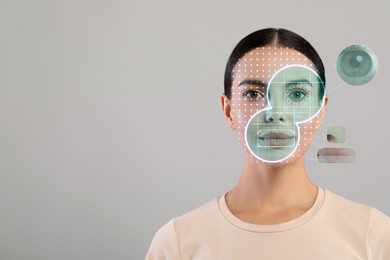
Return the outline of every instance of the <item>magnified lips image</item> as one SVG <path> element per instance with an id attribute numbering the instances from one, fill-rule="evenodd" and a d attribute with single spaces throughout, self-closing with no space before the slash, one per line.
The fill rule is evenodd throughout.
<path id="1" fill-rule="evenodd" d="M 258 142 L 259 146 L 275 146 L 273 147 L 282 146 L 282 147 L 289 146 L 293 146 L 295 141 L 295 137 L 294 132 L 290 131 L 264 131 L 260 130 L 258 133 L 258 137 L 259 141 Z"/>
<path id="2" fill-rule="evenodd" d="M 349 148 L 320 148 L 317 152 L 317 161 L 321 163 L 351 163 L 355 161 L 355 152 L 353 149 Z"/>
<path id="3" fill-rule="evenodd" d="M 245 141 L 251 153 L 258 159 L 269 162 L 278 162 L 290 156 L 294 151 L 297 146 L 297 142 L 299 138 L 299 130 L 296 124 L 292 122 L 274 123 L 266 122 L 264 119 L 268 110 L 262 110 L 255 114 L 248 123 L 245 132 Z"/>

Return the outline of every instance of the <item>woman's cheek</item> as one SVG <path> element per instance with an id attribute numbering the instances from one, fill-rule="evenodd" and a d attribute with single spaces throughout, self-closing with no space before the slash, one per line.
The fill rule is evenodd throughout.
<path id="1" fill-rule="evenodd" d="M 265 108 L 265 102 L 264 98 L 259 99 L 261 100 L 254 101 L 250 101 L 242 99 L 241 100 L 237 100 L 237 102 L 233 103 L 232 117 L 235 123 L 237 135 L 240 142 L 245 150 L 246 150 L 245 139 L 245 132 L 246 126 L 249 121 L 253 115 L 257 113 L 259 111 Z"/>

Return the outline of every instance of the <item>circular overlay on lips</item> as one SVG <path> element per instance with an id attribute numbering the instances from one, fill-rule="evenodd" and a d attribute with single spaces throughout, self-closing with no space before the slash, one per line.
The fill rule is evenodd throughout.
<path id="1" fill-rule="evenodd" d="M 325 91 L 325 87 L 321 79 L 315 71 L 305 66 L 299 65 L 292 65 L 282 68 L 273 75 L 268 84 L 266 93 L 267 101 L 267 108 L 259 111 L 252 115 L 245 128 L 245 140 L 246 144 L 253 156 L 262 161 L 273 163 L 283 161 L 292 155 L 296 149 L 299 142 L 300 137 L 298 124 L 310 120 L 317 115 L 324 103 Z"/>
<path id="2" fill-rule="evenodd" d="M 361 86 L 366 84 L 372 80 L 376 74 L 378 70 L 378 63 L 377 58 L 375 54 L 372 50 L 365 46 L 356 44 L 349 46 L 342 50 L 337 59 L 337 71 L 340 78 L 345 82 L 350 85 L 355 86 Z"/>

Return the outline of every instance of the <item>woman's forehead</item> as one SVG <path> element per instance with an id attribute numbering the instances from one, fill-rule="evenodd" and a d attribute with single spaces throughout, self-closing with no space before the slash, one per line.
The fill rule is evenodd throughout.
<path id="1" fill-rule="evenodd" d="M 248 52 L 242 57 L 239 60 L 236 64 L 233 70 L 233 85 L 237 84 L 243 80 L 248 79 L 255 79 L 261 81 L 266 82 L 279 70 L 284 67 L 291 65 L 302 65 L 310 68 L 315 69 L 314 63 L 304 55 L 298 51 L 290 48 L 274 46 L 266 46 L 264 47 L 259 47 Z"/>

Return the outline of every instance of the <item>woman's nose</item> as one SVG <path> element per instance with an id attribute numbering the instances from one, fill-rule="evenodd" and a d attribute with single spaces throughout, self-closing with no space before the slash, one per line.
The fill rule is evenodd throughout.
<path id="1" fill-rule="evenodd" d="M 267 111 L 265 117 L 265 121 L 271 123 L 283 123 L 287 122 L 287 114 L 284 112 L 280 111 L 276 111 L 272 109 L 271 109 Z"/>

